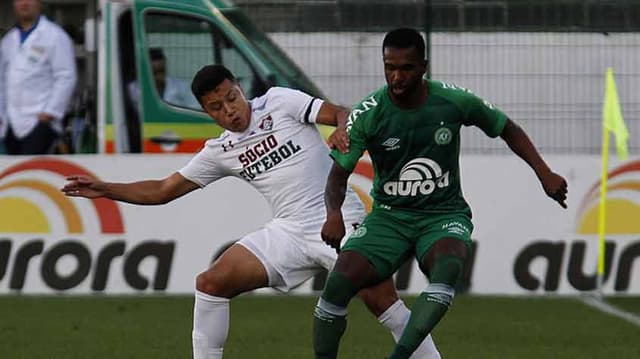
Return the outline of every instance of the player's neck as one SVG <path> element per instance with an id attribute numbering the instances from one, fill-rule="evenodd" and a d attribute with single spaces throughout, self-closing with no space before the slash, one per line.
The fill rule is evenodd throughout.
<path id="1" fill-rule="evenodd" d="M 393 93 L 389 90 L 389 94 L 392 101 L 397 107 L 404 109 L 413 109 L 418 107 L 422 105 L 426 101 L 428 94 L 428 88 L 426 80 L 423 79 L 420 85 L 416 91 L 410 94 L 405 97 L 399 98 L 393 95 Z"/>

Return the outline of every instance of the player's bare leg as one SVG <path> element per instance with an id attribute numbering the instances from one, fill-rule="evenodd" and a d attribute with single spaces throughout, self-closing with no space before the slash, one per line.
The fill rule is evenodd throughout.
<path id="1" fill-rule="evenodd" d="M 242 245 L 234 244 L 219 257 L 208 270 L 198 275 L 196 282 L 196 291 L 194 308 L 193 329 L 192 337 L 193 341 L 193 359 L 217 359 L 222 358 L 223 348 L 228 336 L 229 320 L 229 300 L 237 295 L 251 290 L 268 286 L 268 277 L 267 272 L 260 260 Z"/>
<path id="2" fill-rule="evenodd" d="M 379 322 L 389 329 L 396 343 L 398 342 L 409 320 L 411 313 L 403 301 L 398 297 L 393 281 L 389 279 L 379 284 L 361 290 L 358 295 L 367 307 L 371 313 L 375 315 Z M 441 359 L 440 354 L 436 347 L 431 335 L 428 335 L 414 352 L 410 359 Z"/>

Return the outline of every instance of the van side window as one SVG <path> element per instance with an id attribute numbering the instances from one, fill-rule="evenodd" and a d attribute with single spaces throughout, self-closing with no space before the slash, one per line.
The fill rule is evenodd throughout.
<path id="1" fill-rule="evenodd" d="M 191 92 L 190 87 L 192 78 L 201 67 L 214 63 L 222 64 L 228 67 L 236 76 L 249 97 L 254 97 L 256 90 L 261 92 L 261 82 L 252 66 L 224 35 L 211 23 L 202 19 L 169 13 L 150 12 L 145 15 L 145 24 L 146 42 L 148 53 L 148 67 L 152 75 L 154 91 L 159 98 L 173 106 L 197 110 L 201 110 L 200 105 Z M 139 97 L 140 86 L 136 85 L 129 89 L 132 98 Z"/>

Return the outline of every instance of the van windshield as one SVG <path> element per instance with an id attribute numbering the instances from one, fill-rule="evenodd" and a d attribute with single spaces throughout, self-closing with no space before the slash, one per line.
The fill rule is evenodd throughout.
<path id="1" fill-rule="evenodd" d="M 292 87 L 295 87 L 317 97 L 324 98 L 322 93 L 295 63 L 295 62 L 288 57 L 285 52 L 281 49 L 261 31 L 257 29 L 247 16 L 241 10 L 235 9 L 225 9 L 221 11 L 256 47 L 261 54 L 270 61 L 285 78 L 293 80 Z"/>

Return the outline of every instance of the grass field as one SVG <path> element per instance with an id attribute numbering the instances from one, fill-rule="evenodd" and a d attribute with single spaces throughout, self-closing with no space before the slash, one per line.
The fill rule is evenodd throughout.
<path id="1" fill-rule="evenodd" d="M 0 359 L 42 358 L 190 358 L 192 297 L 11 297 L 0 297 Z M 444 358 L 537 358 L 640 358 L 640 328 L 620 319 L 603 314 L 572 298 L 508 298 L 460 296 L 433 335 Z M 232 322 L 228 344 L 225 350 L 225 359 L 243 358 L 288 359 L 311 358 L 311 315 L 316 299 L 311 297 L 271 296 L 243 296 L 232 301 Z M 341 358 L 384 358 L 392 348 L 392 337 L 366 311 L 360 302 L 354 301 L 350 309 L 349 325 L 341 346 Z M 630 312 L 640 313 L 640 298 L 618 298 L 608 301 Z M 414 298 L 406 298 L 410 304 Z"/>

